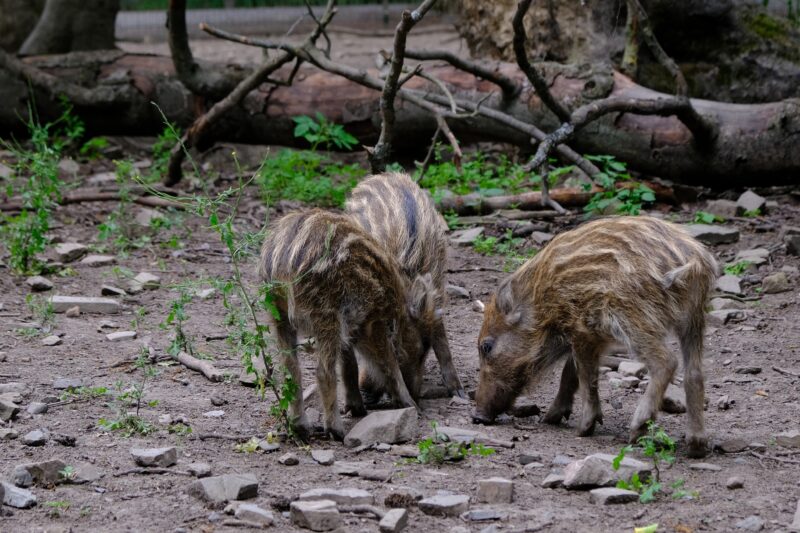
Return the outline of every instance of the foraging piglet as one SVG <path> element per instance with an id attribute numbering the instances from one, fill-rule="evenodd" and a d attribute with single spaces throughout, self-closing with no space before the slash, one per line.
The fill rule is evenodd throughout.
<path id="1" fill-rule="evenodd" d="M 442 317 L 442 308 L 445 302 L 445 275 L 447 256 L 446 226 L 429 197 L 408 175 L 400 173 L 385 173 L 363 180 L 352 192 L 345 209 L 364 230 L 375 238 L 399 263 L 408 287 L 413 287 L 411 281 L 421 275 L 428 287 L 428 298 L 434 302 L 432 307 L 415 306 L 423 311 L 412 318 L 418 330 L 418 339 L 406 335 L 406 361 L 401 361 L 401 369 L 412 397 L 419 398 L 424 368 L 424 364 L 428 351 L 432 347 L 439 363 L 444 383 L 449 394 L 467 398 L 453 363 Z M 361 374 L 360 385 L 367 398 L 374 397 L 378 391 L 367 375 Z"/>
<path id="2" fill-rule="evenodd" d="M 598 369 L 600 356 L 611 343 L 621 343 L 646 364 L 651 380 L 631 420 L 630 437 L 633 441 L 645 432 L 647 421 L 654 420 L 665 391 L 677 367 L 677 359 L 664 344 L 669 331 L 677 334 L 682 349 L 688 422 L 686 437 L 690 456 L 704 456 L 707 443 L 703 423 L 704 389 L 702 362 L 706 301 L 718 271 L 713 256 L 679 226 L 648 217 L 615 217 L 593 221 L 557 236 L 538 254 L 500 284 L 485 310 L 483 324 L 479 337 L 480 376 L 476 399 L 475 422 L 489 423 L 508 408 L 525 387 L 560 359 L 566 359 L 559 391 L 543 421 L 557 424 L 571 413 L 573 397 L 579 384 L 582 392 L 582 411 L 577 434 L 584 436 L 592 434 L 596 422 L 603 423 L 598 394 Z"/>
<path id="3" fill-rule="evenodd" d="M 408 315 L 407 291 L 395 260 L 347 216 L 316 210 L 290 213 L 272 225 L 263 245 L 259 265 L 259 276 L 266 282 L 274 284 L 275 303 L 281 317 L 271 323 L 286 366 L 296 384 L 301 385 L 301 375 L 296 353 L 298 331 L 315 338 L 315 351 L 318 361 L 316 374 L 324 415 L 324 430 L 340 441 L 344 436 L 343 425 L 339 414 L 337 397 L 336 366 L 338 360 L 346 397 L 345 410 L 360 417 L 366 413 L 358 386 L 358 367 L 352 350 L 358 350 L 371 375 L 403 406 L 416 406 L 403 380 L 398 361 L 405 330 L 413 332 Z M 300 437 L 307 438 L 311 429 L 304 413 L 301 386 L 289 407 Z"/>

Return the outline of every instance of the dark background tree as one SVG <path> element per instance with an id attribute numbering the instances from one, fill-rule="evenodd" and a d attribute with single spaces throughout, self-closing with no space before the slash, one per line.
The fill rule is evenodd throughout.
<path id="1" fill-rule="evenodd" d="M 47 0 L 42 14 L 33 30 L 22 45 L 19 51 L 20 55 L 36 55 L 65 53 L 75 51 L 103 50 L 115 48 L 115 21 L 119 6 L 119 0 Z"/>
<path id="2" fill-rule="evenodd" d="M 44 0 L 0 0 L 0 48 L 9 52 L 16 52 L 34 28 L 44 6 Z"/>

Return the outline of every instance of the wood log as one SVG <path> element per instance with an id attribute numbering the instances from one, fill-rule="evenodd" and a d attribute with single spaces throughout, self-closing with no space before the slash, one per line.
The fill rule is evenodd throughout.
<path id="1" fill-rule="evenodd" d="M 800 126 L 800 102 L 789 100 L 764 104 L 734 104 L 693 99 L 696 111 L 718 123 L 719 135 L 711 151 L 698 150 L 685 126 L 675 117 L 640 116 L 616 113 L 602 118 L 578 133 L 573 147 L 584 153 L 611 154 L 639 171 L 675 181 L 722 187 L 793 183 L 800 170 L 800 150 L 796 149 Z M 168 119 L 183 127 L 191 123 L 196 112 L 192 95 L 177 80 L 169 57 L 114 52 L 106 53 L 74 54 L 26 58 L 26 62 L 58 77 L 88 87 L 109 87 L 122 96 L 110 105 L 108 97 L 94 107 L 89 102 L 76 107 L 92 134 L 154 134 L 164 129 L 158 105 Z M 292 117 L 318 112 L 343 125 L 366 145 L 374 144 L 379 132 L 379 93 L 337 76 L 303 66 L 291 87 L 264 85 L 253 91 L 222 121 L 213 133 L 216 139 L 264 144 L 303 145 L 294 135 Z M 625 76 L 602 67 L 583 68 L 553 64 L 540 65 L 555 97 L 573 107 L 611 95 L 623 98 L 661 98 L 665 95 L 638 85 Z M 515 65 L 501 64 L 499 72 L 523 85 L 520 95 L 502 104 L 504 112 L 549 131 L 557 125 L 554 116 L 546 110 Z M 402 100 L 397 105 L 397 150 L 424 150 L 437 125 L 434 116 Z M 448 66 L 430 66 L 425 71 L 448 84 L 456 98 L 477 102 L 489 96 L 482 106 L 500 106 L 502 99 L 495 85 Z M 0 98 L 9 104 L 0 108 L 0 135 L 21 131 L 29 99 L 29 87 L 12 73 L 0 70 Z M 508 142 L 527 147 L 529 138 L 486 117 L 474 116 L 452 122 L 452 130 L 463 141 Z M 54 119 L 60 111 L 54 93 L 34 90 L 36 107 L 42 120 Z M 405 88 L 436 91 L 427 81 L 416 78 L 406 83 Z"/>
<path id="2" fill-rule="evenodd" d="M 224 373 L 220 370 L 213 366 L 210 362 L 198 359 L 182 351 L 177 354 L 176 360 L 187 368 L 201 373 L 208 379 L 213 382 L 220 382 L 224 380 Z"/>

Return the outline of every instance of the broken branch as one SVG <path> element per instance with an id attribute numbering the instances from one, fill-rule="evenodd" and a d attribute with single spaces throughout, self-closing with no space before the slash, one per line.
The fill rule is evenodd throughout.
<path id="1" fill-rule="evenodd" d="M 207 361 L 200 360 L 192 356 L 185 352 L 182 351 L 177 354 L 176 359 L 177 361 L 189 369 L 195 371 L 202 373 L 206 378 L 213 382 L 220 382 L 224 380 L 224 373 Z"/>

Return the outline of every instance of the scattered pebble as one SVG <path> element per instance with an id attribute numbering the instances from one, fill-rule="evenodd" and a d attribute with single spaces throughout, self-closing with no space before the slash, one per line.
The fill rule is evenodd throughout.
<path id="1" fill-rule="evenodd" d="M 105 338 L 109 341 L 116 342 L 137 339 L 137 331 L 120 331 L 107 334 Z"/>
<path id="2" fill-rule="evenodd" d="M 47 413 L 48 409 L 48 404 L 41 402 L 31 402 L 27 407 L 27 412 L 34 415 L 39 414 L 43 414 Z"/>
<path id="3" fill-rule="evenodd" d="M 742 529 L 748 531 L 761 531 L 764 527 L 764 521 L 755 515 L 751 515 L 735 524 L 737 529 Z"/>
<path id="4" fill-rule="evenodd" d="M 163 448 L 152 448 L 148 449 L 132 448 L 130 452 L 134 459 L 137 465 L 147 467 L 168 467 L 177 464 L 177 449 L 174 447 L 167 447 Z"/>
<path id="5" fill-rule="evenodd" d="M 316 449 L 311 452 L 312 459 L 321 465 L 325 466 L 329 466 L 333 464 L 335 459 L 333 450 L 318 450 Z"/>
<path id="6" fill-rule="evenodd" d="M 454 495 L 438 495 L 423 499 L 418 502 L 418 507 L 423 513 L 434 516 L 458 516 L 468 510 L 470 498 L 466 495 L 452 494 Z"/>
<path id="7" fill-rule="evenodd" d="M 41 340 L 41 344 L 45 346 L 56 346 L 62 344 L 62 338 L 57 335 L 49 335 Z"/>
<path id="8" fill-rule="evenodd" d="M 41 276 L 33 276 L 26 279 L 25 283 L 35 292 L 41 292 L 51 290 L 53 287 L 53 283 L 49 280 Z"/>
<path id="9" fill-rule="evenodd" d="M 271 526 L 274 522 L 274 517 L 272 512 L 263 509 L 254 504 L 244 503 L 237 506 L 235 513 L 236 518 L 253 524 L 257 524 L 263 527 Z"/>
<path id="10" fill-rule="evenodd" d="M 35 447 L 42 446 L 46 443 L 49 438 L 49 432 L 45 430 L 41 429 L 37 429 L 29 432 L 23 436 L 21 440 L 24 445 L 29 446 Z"/>
<path id="11" fill-rule="evenodd" d="M 380 521 L 378 525 L 380 533 L 398 533 L 406 527 L 408 522 L 408 513 L 406 509 L 395 508 L 388 511 Z"/>
<path id="12" fill-rule="evenodd" d="M 196 480 L 187 487 L 187 494 L 212 504 L 220 504 L 229 501 L 250 499 L 258 496 L 258 482 L 256 478 L 253 474 L 227 474 L 222 476 L 208 477 Z"/>
<path id="13" fill-rule="evenodd" d="M 315 531 L 329 531 L 338 528 L 343 522 L 341 515 L 340 515 L 335 502 L 328 500 L 320 500 L 318 501 L 296 501 L 291 503 L 290 508 L 290 515 L 292 523 L 297 526 Z"/>
<path id="14" fill-rule="evenodd" d="M 639 495 L 637 492 L 613 487 L 607 487 L 603 488 L 598 488 L 590 491 L 590 502 L 596 504 L 601 505 L 622 504 L 634 502 L 639 500 Z"/>
<path id="15" fill-rule="evenodd" d="M 726 487 L 731 490 L 740 489 L 744 487 L 744 480 L 738 476 L 734 476 L 729 478 L 726 482 Z"/>
<path id="16" fill-rule="evenodd" d="M 116 258 L 113 256 L 97 254 L 90 254 L 83 258 L 80 263 L 87 266 L 92 267 L 99 267 L 108 266 L 116 263 Z"/>
<path id="17" fill-rule="evenodd" d="M 294 466 L 299 464 L 299 459 L 295 454 L 291 453 L 286 453 L 278 459 L 278 462 L 286 466 Z"/>
<path id="18" fill-rule="evenodd" d="M 709 463 L 694 463 L 689 465 L 689 468 L 693 470 L 710 471 L 721 471 L 722 469 L 720 466 Z"/>
<path id="19" fill-rule="evenodd" d="M 487 503 L 511 503 L 513 499 L 514 483 L 508 479 L 497 477 L 494 477 L 478 481 L 478 490 L 477 497 L 479 501 Z"/>
<path id="20" fill-rule="evenodd" d="M 362 489 L 352 488 L 335 489 L 329 488 L 316 488 L 305 492 L 298 497 L 299 501 L 305 501 L 328 500 L 332 501 L 339 505 L 370 505 L 374 503 L 374 497 L 367 491 Z"/>
<path id="21" fill-rule="evenodd" d="M 202 478 L 209 477 L 212 471 L 211 467 L 208 463 L 200 462 L 195 463 L 188 464 L 187 471 L 192 475 L 198 478 Z"/>

